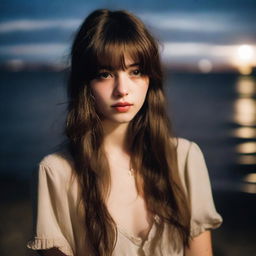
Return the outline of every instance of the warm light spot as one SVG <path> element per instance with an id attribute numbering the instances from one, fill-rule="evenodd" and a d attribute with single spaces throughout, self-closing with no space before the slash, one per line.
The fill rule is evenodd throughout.
<path id="1" fill-rule="evenodd" d="M 252 46 L 248 45 L 242 45 L 238 47 L 238 58 L 239 56 L 240 60 L 245 61 L 247 62 L 252 60 L 254 55 L 254 50 Z"/>
<path id="2" fill-rule="evenodd" d="M 247 98 L 239 98 L 241 99 L 237 99 L 234 104 L 234 121 L 239 124 L 242 125 L 250 125 L 248 126 L 255 125 L 256 123 L 256 101 L 255 99 Z"/>
<path id="3" fill-rule="evenodd" d="M 256 184 L 242 184 L 242 187 L 241 185 L 240 190 L 246 193 L 255 194 L 256 192 Z"/>
<path id="4" fill-rule="evenodd" d="M 198 67 L 201 72 L 204 73 L 208 73 L 212 71 L 213 66 L 211 62 L 212 61 L 210 61 L 207 59 L 201 59 L 198 63 Z"/>
<path id="5" fill-rule="evenodd" d="M 250 77 L 241 77 L 238 81 L 236 85 L 236 91 L 242 96 L 254 96 L 252 95 L 256 94 L 256 82 Z"/>
<path id="6" fill-rule="evenodd" d="M 247 182 L 252 183 L 256 183 L 256 173 L 249 173 L 251 174 L 247 174 L 244 178 L 244 181 Z"/>
<path id="7" fill-rule="evenodd" d="M 234 54 L 234 56 L 232 60 L 233 66 L 234 64 L 239 71 L 239 72 L 244 75 L 248 75 L 251 74 L 253 68 L 256 64 L 256 50 L 255 46 L 247 45 L 241 45 L 237 47 L 237 51 Z"/>
<path id="8" fill-rule="evenodd" d="M 233 136 L 240 138 L 256 138 L 256 128 L 248 127 L 239 127 L 241 128 L 234 129 L 232 132 Z"/>
<path id="9" fill-rule="evenodd" d="M 11 59 L 13 60 L 8 60 L 5 64 L 8 69 L 14 71 L 19 71 L 23 69 L 25 65 L 23 61 L 19 59 Z"/>
<path id="10" fill-rule="evenodd" d="M 251 154 L 256 153 L 256 142 L 244 142 L 246 143 L 242 143 L 236 146 L 236 150 L 238 153 L 247 154 Z"/>
<path id="11" fill-rule="evenodd" d="M 237 160 L 238 163 L 244 165 L 256 165 L 256 155 L 240 155 Z"/>
<path id="12" fill-rule="evenodd" d="M 240 65 L 238 68 L 239 72 L 243 75 L 250 75 L 252 73 L 252 69 L 251 65 Z"/>

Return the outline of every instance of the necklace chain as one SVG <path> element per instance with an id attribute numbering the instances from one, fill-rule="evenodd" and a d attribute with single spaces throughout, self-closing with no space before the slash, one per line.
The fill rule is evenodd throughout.
<path id="1" fill-rule="evenodd" d="M 128 173 L 130 177 L 133 177 L 134 175 L 134 169 L 130 166 L 128 170 Z M 111 156 L 109 155 L 107 156 L 111 158 Z M 122 169 L 124 169 L 123 166 Z M 128 169 L 126 168 L 125 168 L 126 170 Z M 112 157 L 112 159 L 113 159 L 113 158 Z M 120 166 L 120 168 L 121 168 L 121 167 Z"/>
<path id="2" fill-rule="evenodd" d="M 134 169 L 132 168 L 130 168 L 128 172 L 129 174 L 129 176 L 134 176 Z"/>

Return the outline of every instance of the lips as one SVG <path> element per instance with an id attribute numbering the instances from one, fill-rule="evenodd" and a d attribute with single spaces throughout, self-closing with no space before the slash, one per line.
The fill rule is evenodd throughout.
<path id="1" fill-rule="evenodd" d="M 121 102 L 117 103 L 111 106 L 114 107 L 121 107 L 130 106 L 133 104 L 126 102 Z"/>
<path id="2" fill-rule="evenodd" d="M 129 111 L 130 107 L 134 104 L 132 104 L 128 102 L 120 102 L 118 103 L 117 103 L 111 106 L 113 108 L 118 112 L 125 112 Z"/>

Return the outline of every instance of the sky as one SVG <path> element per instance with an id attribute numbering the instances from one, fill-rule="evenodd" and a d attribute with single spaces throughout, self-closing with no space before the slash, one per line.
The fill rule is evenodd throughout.
<path id="1" fill-rule="evenodd" d="M 189 63 L 201 66 L 199 62 L 211 65 L 226 65 L 234 62 L 239 54 L 239 47 L 246 45 L 250 47 L 251 59 L 256 59 L 256 31 L 255 27 L 256 21 L 256 0 L 250 0 L 167 0 L 131 0 L 127 1 L 121 0 L 93 0 L 78 0 L 74 1 L 68 0 L 1 0 L 0 5 L 0 63 L 18 64 L 25 63 L 49 63 L 55 65 L 67 63 L 70 48 L 74 34 L 84 18 L 93 10 L 98 8 L 125 9 L 134 13 L 142 19 L 156 38 L 160 40 L 160 50 L 163 61 L 168 64 L 185 65 Z"/>

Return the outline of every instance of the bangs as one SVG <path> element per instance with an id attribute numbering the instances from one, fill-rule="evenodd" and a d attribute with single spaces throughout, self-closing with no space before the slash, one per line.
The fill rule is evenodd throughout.
<path id="1" fill-rule="evenodd" d="M 123 12 L 104 12 L 97 24 L 93 21 L 95 17 L 88 18 L 80 29 L 81 37 L 77 37 L 77 39 L 73 46 L 72 53 L 72 64 L 73 72 L 81 83 L 89 82 L 96 77 L 101 69 L 116 70 L 126 70 L 125 60 L 129 59 L 134 64 L 138 64 L 139 67 L 142 74 L 150 77 L 151 81 L 159 79 L 161 76 L 161 70 L 157 44 L 153 38 L 142 23 L 136 18 Z"/>
<path id="2" fill-rule="evenodd" d="M 104 30 L 102 34 L 91 44 L 90 56 L 88 56 L 87 61 L 89 61 L 90 70 L 92 75 L 95 76 L 99 70 L 105 68 L 109 70 L 124 70 L 127 68 L 125 64 L 125 59 L 130 59 L 134 63 L 138 64 L 142 73 L 149 76 L 154 72 L 151 66 L 152 61 L 151 59 L 153 51 L 151 43 L 143 38 L 131 28 L 125 31 L 123 29 L 116 29 L 116 27 L 110 28 Z"/>
<path id="3" fill-rule="evenodd" d="M 96 50 L 95 55 L 95 66 L 96 70 L 103 68 L 106 68 L 110 70 L 124 70 L 127 68 L 125 64 L 125 59 L 130 59 L 133 63 L 137 63 L 140 67 L 143 70 L 141 71 L 145 70 L 145 63 L 143 56 L 140 51 L 140 49 L 136 49 L 135 45 L 134 45 L 130 43 L 120 42 L 122 43 L 110 43 L 106 44 L 101 48 L 103 49 L 94 49 Z"/>

